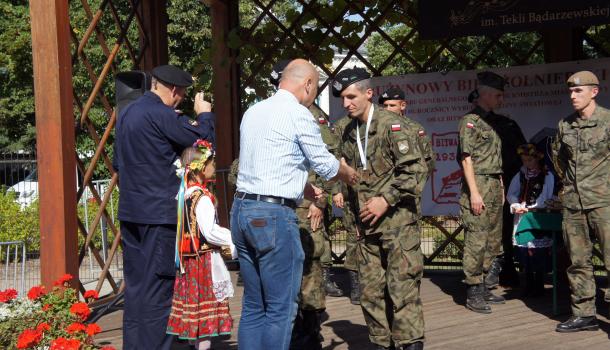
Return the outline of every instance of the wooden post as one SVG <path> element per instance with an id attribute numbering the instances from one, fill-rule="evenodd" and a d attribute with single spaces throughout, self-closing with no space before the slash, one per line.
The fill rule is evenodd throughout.
<path id="1" fill-rule="evenodd" d="M 210 7 L 212 23 L 212 49 L 213 81 L 214 110 L 216 118 L 217 169 L 228 169 L 232 161 L 238 156 L 239 138 L 240 94 L 239 68 L 236 62 L 237 50 L 230 49 L 227 45 L 229 31 L 238 25 L 238 0 L 211 0 L 204 2 Z M 218 198 L 227 205 L 219 205 L 219 216 L 222 225 L 228 226 L 227 220 L 232 200 L 233 189 L 223 181 L 227 177 L 220 177 L 217 183 L 217 193 L 221 194 L 226 193 L 228 198 Z"/>
<path id="2" fill-rule="evenodd" d="M 78 279 L 76 187 L 75 136 L 75 121 L 73 113 L 72 73 L 68 7 L 68 0 L 30 0 L 35 99 L 40 215 L 41 255 L 41 280 L 44 285 L 51 288 L 53 281 L 65 273 L 71 273 L 74 277 L 72 285 L 76 288 Z"/>
<path id="3" fill-rule="evenodd" d="M 168 21 L 167 8 L 167 0 L 140 0 L 140 5 L 139 14 L 142 21 L 142 30 L 140 33 L 140 47 L 145 47 L 140 67 L 141 70 L 149 71 L 156 66 L 168 63 L 168 49 L 167 26 Z"/>
<path id="4" fill-rule="evenodd" d="M 549 63 L 569 61 L 581 59 L 583 56 L 583 28 L 568 28 L 566 29 L 558 29 L 546 30 L 542 32 L 542 35 L 544 43 L 544 50 L 545 62 Z"/>

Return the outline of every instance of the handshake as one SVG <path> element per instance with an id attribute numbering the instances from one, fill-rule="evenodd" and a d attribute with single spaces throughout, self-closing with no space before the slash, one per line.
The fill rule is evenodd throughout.
<path id="1" fill-rule="evenodd" d="M 356 185 L 358 178 L 358 174 L 355 169 L 354 169 L 346 163 L 345 159 L 341 157 L 339 169 L 336 176 L 331 179 L 330 181 L 340 180 L 351 186 Z M 323 190 L 317 187 L 307 183 L 304 192 L 304 197 L 309 200 L 313 201 L 317 201 L 324 194 Z"/>

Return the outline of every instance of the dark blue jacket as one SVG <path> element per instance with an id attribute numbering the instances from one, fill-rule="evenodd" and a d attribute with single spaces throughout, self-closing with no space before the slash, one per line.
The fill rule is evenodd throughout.
<path id="1" fill-rule="evenodd" d="M 177 203 L 175 198 L 178 191 L 180 180 L 176 175 L 176 169 L 173 164 L 185 148 L 192 145 L 199 138 L 208 140 L 214 143 L 214 113 L 200 113 L 196 121 L 175 112 L 173 108 L 166 106 L 156 94 L 149 91 L 121 111 L 117 121 L 113 165 L 119 176 L 119 186 L 120 190 L 118 220 L 144 224 L 176 224 Z"/>

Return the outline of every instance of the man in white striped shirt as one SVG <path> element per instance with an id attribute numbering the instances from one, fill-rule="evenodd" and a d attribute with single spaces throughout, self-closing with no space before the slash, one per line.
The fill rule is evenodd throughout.
<path id="1" fill-rule="evenodd" d="M 353 184 L 357 173 L 342 160 L 338 161 L 327 149 L 321 138 L 320 130 L 307 107 L 311 105 L 317 94 L 319 75 L 313 66 L 305 60 L 298 59 L 291 62 L 283 71 L 279 89 L 275 95 L 254 105 L 245 112 L 241 125 L 240 160 L 236 194 L 231 213 L 231 225 L 233 240 L 239 252 L 240 267 L 244 283 L 243 306 L 238 335 L 239 344 L 253 350 L 264 349 L 289 349 L 292 327 L 296 315 L 304 255 L 301 245 L 297 220 L 294 209 L 303 196 L 314 197 L 317 189 L 306 183 L 310 168 L 327 180 L 339 179 Z"/>

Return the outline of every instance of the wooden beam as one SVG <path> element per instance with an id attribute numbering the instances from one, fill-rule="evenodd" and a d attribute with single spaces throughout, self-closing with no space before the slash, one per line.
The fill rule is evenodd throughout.
<path id="1" fill-rule="evenodd" d="M 142 22 L 140 34 L 140 47 L 144 49 L 142 60 L 139 68 L 143 70 L 149 71 L 156 66 L 168 63 L 168 43 L 167 26 L 168 22 L 167 7 L 167 0 L 140 0 L 140 6 L 138 10 L 139 15 L 138 17 Z"/>
<path id="2" fill-rule="evenodd" d="M 216 117 L 217 169 L 228 169 L 233 159 L 238 156 L 239 140 L 240 105 L 240 83 L 239 68 L 236 62 L 237 50 L 230 49 L 227 44 L 229 31 L 238 26 L 238 0 L 206 0 L 205 4 L 210 7 L 212 23 L 212 50 L 213 82 L 214 110 Z M 227 204 L 219 206 L 219 216 L 222 225 L 227 226 L 228 211 L 232 202 L 232 189 L 224 189 L 229 185 L 224 182 L 227 177 L 222 177 L 217 180 L 217 193 L 228 193 L 227 198 L 219 198 Z"/>
<path id="3" fill-rule="evenodd" d="M 544 55 L 546 63 L 570 61 L 583 58 L 583 40 L 584 30 L 581 28 L 568 28 L 566 29 L 556 29 L 546 30 L 542 32 L 542 35 L 544 43 Z"/>
<path id="4" fill-rule="evenodd" d="M 30 0 L 30 7 L 34 77 L 39 192 L 41 249 L 41 280 L 44 285 L 51 288 L 53 281 L 65 273 L 74 275 L 73 286 L 78 287 L 78 259 L 76 195 L 76 165 L 74 156 L 75 142 L 75 122 L 73 112 L 72 71 L 68 6 L 68 0 Z"/>

